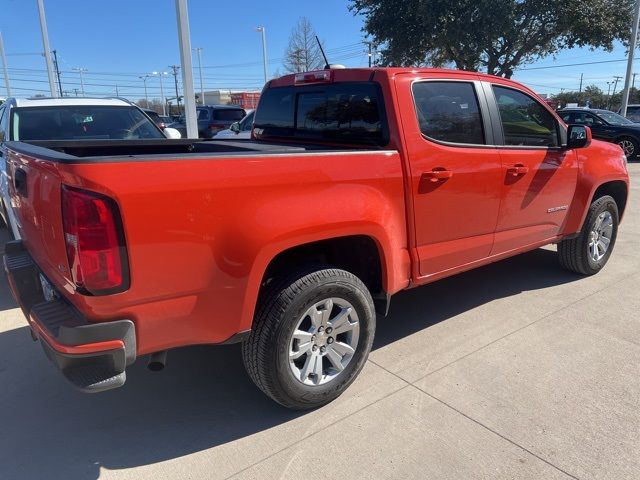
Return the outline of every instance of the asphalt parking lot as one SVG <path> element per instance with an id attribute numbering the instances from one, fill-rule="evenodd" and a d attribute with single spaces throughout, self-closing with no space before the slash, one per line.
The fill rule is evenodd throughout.
<path id="1" fill-rule="evenodd" d="M 0 279 L 0 479 L 148 479 L 171 478 L 207 479 L 224 478 L 425 478 L 448 479 L 493 478 L 640 479 L 640 214 L 640 162 L 629 165 L 633 190 L 613 257 L 602 273 L 586 279 L 559 269 L 554 248 L 542 249 L 396 296 L 389 318 L 379 320 L 377 338 L 367 367 L 345 395 L 330 405 L 310 413 L 292 413 L 271 402 L 253 386 L 243 370 L 238 346 L 188 348 L 170 352 L 165 372 L 151 373 L 142 358 L 128 371 L 128 383 L 120 389 L 96 395 L 77 394 L 50 365 L 39 346 L 32 342 L 25 320 L 12 299 L 3 275 Z"/>

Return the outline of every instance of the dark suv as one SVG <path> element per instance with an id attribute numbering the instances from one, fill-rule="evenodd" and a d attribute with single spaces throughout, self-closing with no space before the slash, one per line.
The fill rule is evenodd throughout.
<path id="1" fill-rule="evenodd" d="M 217 133 L 222 130 L 228 129 L 232 124 L 241 120 L 245 117 L 246 113 L 244 109 L 238 106 L 226 105 L 214 105 L 210 106 L 197 106 L 198 133 L 200 138 L 212 138 Z M 181 120 L 171 125 L 172 128 L 176 128 L 182 134 L 183 138 L 187 137 L 185 124 L 183 117 Z"/>
<path id="2" fill-rule="evenodd" d="M 590 127 L 594 138 L 618 144 L 623 150 L 628 159 L 636 159 L 640 151 L 640 124 L 634 122 L 618 114 L 608 110 L 584 108 L 568 108 L 557 111 L 566 124 L 582 124 Z"/>

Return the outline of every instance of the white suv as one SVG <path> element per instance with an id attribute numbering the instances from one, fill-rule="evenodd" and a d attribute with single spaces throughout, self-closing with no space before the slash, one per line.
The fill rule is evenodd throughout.
<path id="1" fill-rule="evenodd" d="M 126 140 L 145 140 L 175 138 L 180 138 L 179 132 L 173 129 L 160 129 L 141 109 L 125 100 L 117 98 L 44 98 L 24 99 L 8 98 L 0 107 L 0 214 L 15 238 L 19 238 L 19 231 L 16 218 L 13 213 L 9 191 L 9 180 L 7 175 L 5 158 L 6 150 L 5 143 L 9 141 L 39 142 L 54 140 L 76 141 L 91 140 L 97 141 Z"/>

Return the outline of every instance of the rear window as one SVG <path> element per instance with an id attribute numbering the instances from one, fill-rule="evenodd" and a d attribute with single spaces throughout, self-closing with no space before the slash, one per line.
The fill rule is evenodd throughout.
<path id="1" fill-rule="evenodd" d="M 214 120 L 225 121 L 229 121 L 233 122 L 238 121 L 244 118 L 245 114 L 244 110 L 240 109 L 222 109 L 218 110 L 214 110 L 213 113 Z"/>
<path id="2" fill-rule="evenodd" d="M 11 127 L 12 139 L 18 141 L 43 140 L 117 139 L 148 139 L 165 138 L 163 134 L 148 117 L 135 107 L 99 106 L 52 106 L 48 107 L 35 107 L 13 108 L 12 113 L 12 123 Z"/>
<path id="3" fill-rule="evenodd" d="M 383 145 L 387 144 L 386 125 L 383 119 L 381 97 L 377 83 L 339 83 L 323 85 L 272 88 L 266 90 L 261 97 L 254 121 L 254 132 L 257 138 L 273 137 L 333 141 L 340 143 L 376 145 Z"/>

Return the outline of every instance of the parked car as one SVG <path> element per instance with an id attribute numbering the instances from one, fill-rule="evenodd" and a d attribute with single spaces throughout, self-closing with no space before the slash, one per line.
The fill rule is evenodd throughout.
<path id="1" fill-rule="evenodd" d="M 623 150 L 625 154 L 629 159 L 636 158 L 640 152 L 640 125 L 616 113 L 607 110 L 584 108 L 566 108 L 559 111 L 560 115 L 565 122 L 569 124 L 577 124 L 589 126 L 592 132 L 594 138 L 618 144 Z"/>
<path id="2" fill-rule="evenodd" d="M 11 206 L 9 191 L 9 180 L 6 169 L 6 143 L 13 141 L 60 141 L 160 139 L 170 135 L 174 138 L 178 138 L 179 132 L 167 129 L 161 130 L 136 106 L 122 99 L 70 98 L 53 99 L 49 98 L 21 99 L 9 98 L 0 108 L 0 215 L 16 239 L 20 237 L 18 225 Z"/>
<path id="3" fill-rule="evenodd" d="M 614 248 L 629 189 L 626 159 L 618 145 L 593 140 L 586 124 L 566 125 L 539 96 L 515 81 L 476 73 L 415 68 L 361 69 L 311 71 L 271 80 L 262 94 L 253 124 L 254 141 L 146 143 L 143 156 L 136 145 L 102 144 L 89 151 L 75 142 L 8 142 L 10 193 L 25 241 L 6 244 L 4 263 L 13 294 L 28 317 L 30 328 L 56 366 L 81 391 L 96 392 L 122 386 L 128 365 L 148 353 L 153 370 L 164 366 L 168 349 L 195 344 L 240 343 L 248 375 L 272 399 L 290 408 L 307 409 L 326 404 L 342 393 L 362 370 L 373 343 L 377 314 L 384 316 L 395 293 L 550 244 L 558 244 L 559 265 L 575 273 L 593 276 L 605 266 Z"/>
<path id="4" fill-rule="evenodd" d="M 245 110 L 241 107 L 229 105 L 213 105 L 211 106 L 197 106 L 197 112 L 198 134 L 200 138 L 212 138 L 217 133 L 222 130 L 227 129 L 235 122 L 242 120 L 246 115 Z M 179 121 L 171 125 L 171 127 L 177 129 L 181 134 L 183 138 L 187 138 L 186 127 L 183 117 Z"/>
<path id="5" fill-rule="evenodd" d="M 174 123 L 175 120 L 171 117 L 167 115 L 160 115 L 159 118 L 160 120 L 165 126 L 166 127 L 170 126 L 171 123 Z"/>
<path id="6" fill-rule="evenodd" d="M 636 123 L 640 123 L 640 104 L 630 104 L 632 105 L 628 105 L 627 110 L 626 118 Z M 622 113 L 619 110 L 618 113 Z"/>
<path id="7" fill-rule="evenodd" d="M 216 134 L 213 138 L 218 139 L 250 139 L 255 110 L 247 110 L 247 114 L 241 121 L 232 123 L 229 129 L 222 130 Z"/>

